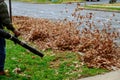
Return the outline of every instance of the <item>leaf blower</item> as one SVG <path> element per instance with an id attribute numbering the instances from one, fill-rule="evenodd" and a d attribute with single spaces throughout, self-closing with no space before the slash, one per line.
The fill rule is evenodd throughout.
<path id="1" fill-rule="evenodd" d="M 40 52 L 34 48 L 19 40 L 17 37 L 13 36 L 9 33 L 1 29 L 0 30 L 0 37 L 11 40 L 12 41 L 18 44 L 27 49 L 33 53 L 41 57 L 45 56 L 43 54 L 43 53 Z"/>

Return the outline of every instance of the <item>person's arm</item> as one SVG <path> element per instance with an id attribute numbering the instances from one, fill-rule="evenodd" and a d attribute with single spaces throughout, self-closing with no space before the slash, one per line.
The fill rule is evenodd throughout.
<path id="1" fill-rule="evenodd" d="M 8 27 L 6 28 L 12 31 L 14 31 L 14 28 L 11 22 L 10 17 L 9 15 L 7 6 L 5 2 L 4 1 L 0 3 L 0 20 L 3 26 L 4 26 Z"/>
<path id="2" fill-rule="evenodd" d="M 15 35 L 17 38 L 20 34 L 20 32 L 15 29 L 11 23 L 9 24 L 4 24 L 4 26 L 8 27 L 6 28 L 12 31 Z"/>
<path id="3" fill-rule="evenodd" d="M 8 9 L 6 3 L 4 2 L 3 1 L 0 5 L 0 20 L 3 26 L 4 26 L 8 29 L 12 31 L 16 36 L 19 36 L 20 34 L 13 26 L 11 22 L 10 17 L 8 13 Z"/>
<path id="4" fill-rule="evenodd" d="M 12 24 L 13 23 L 5 24 L 7 23 L 3 24 L 4 27 L 5 25 L 5 27 L 13 32 L 15 29 Z"/>

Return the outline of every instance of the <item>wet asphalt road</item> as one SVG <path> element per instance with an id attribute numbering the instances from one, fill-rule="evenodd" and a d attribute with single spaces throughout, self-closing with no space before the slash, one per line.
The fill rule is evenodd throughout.
<path id="1" fill-rule="evenodd" d="M 12 2 L 12 12 L 13 16 L 26 16 L 38 18 L 56 19 L 62 19 L 66 18 L 71 20 L 74 18 L 71 16 L 71 12 L 72 14 L 76 6 L 76 3 L 70 4 L 33 4 L 29 3 L 17 2 Z M 93 20 L 96 21 L 100 20 L 104 22 L 104 23 L 111 22 L 112 22 L 113 27 L 115 27 L 119 29 L 120 31 L 120 13 L 110 12 L 99 11 L 83 10 L 81 14 L 85 15 L 86 14 L 92 12 L 94 15 Z M 110 1 L 108 0 L 102 0 L 99 2 L 87 2 L 87 4 L 96 4 L 107 3 Z M 104 24 L 97 24 L 102 26 Z M 113 14 L 115 14 L 114 18 L 113 16 L 112 18 Z M 7 0 L 6 3 L 8 4 Z M 119 3 L 120 0 L 118 0 Z M 82 3 L 83 5 L 85 4 L 83 3 Z M 68 11 L 67 13 L 65 12 Z"/>
<path id="2" fill-rule="evenodd" d="M 20 15 L 33 17 L 37 18 L 41 18 L 56 19 L 60 19 L 68 17 L 70 17 L 70 16 L 74 9 L 76 5 L 75 4 L 67 6 L 66 4 L 56 4 L 58 5 L 54 4 L 32 4 L 28 3 L 16 2 L 12 2 L 12 11 L 13 13 L 11 14 L 16 15 Z M 65 12 L 67 7 L 68 10 L 69 8 L 69 13 L 67 13 Z"/>
<path id="3" fill-rule="evenodd" d="M 32 4 L 28 3 L 16 2 L 12 2 L 12 9 L 13 15 L 21 15 L 26 16 L 35 17 L 39 18 L 37 17 L 44 18 L 50 18 L 57 19 L 64 18 L 68 17 L 66 18 L 71 18 L 71 14 L 74 10 L 76 6 L 76 5 L 75 3 L 70 5 L 62 4 Z M 96 16 L 100 16 L 101 18 L 101 14 L 105 13 L 104 14 L 103 16 L 104 16 L 108 15 L 107 16 L 111 14 L 111 12 L 104 12 L 96 11 L 92 11 L 94 14 L 94 12 L 98 15 Z M 87 2 L 87 4 L 96 4 L 107 3 L 110 1 L 108 0 L 101 0 L 98 2 Z M 68 11 L 68 13 L 66 13 L 66 8 Z M 90 11 L 86 11 L 84 12 L 88 12 Z M 8 3 L 6 0 L 7 4 L 8 4 Z M 83 3 L 82 3 L 83 5 L 85 4 Z M 120 0 L 117 0 L 119 1 L 120 1 Z"/>

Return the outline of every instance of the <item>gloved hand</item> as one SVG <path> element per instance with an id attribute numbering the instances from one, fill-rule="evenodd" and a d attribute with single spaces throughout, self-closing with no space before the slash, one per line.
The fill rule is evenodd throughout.
<path id="1" fill-rule="evenodd" d="M 20 32 L 18 30 L 14 30 L 13 32 L 15 36 L 16 37 L 20 36 Z"/>
<path id="2" fill-rule="evenodd" d="M 18 30 L 14 30 L 13 33 L 14 33 L 14 37 L 16 37 L 16 38 L 20 36 L 20 32 Z M 16 41 L 14 41 L 14 44 L 16 44 Z"/>

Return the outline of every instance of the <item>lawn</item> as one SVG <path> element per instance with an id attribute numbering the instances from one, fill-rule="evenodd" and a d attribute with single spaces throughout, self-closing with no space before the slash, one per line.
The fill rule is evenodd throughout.
<path id="1" fill-rule="evenodd" d="M 0 80 L 75 80 L 79 78 L 91 76 L 106 72 L 108 70 L 92 68 L 88 68 L 84 65 L 82 65 L 76 54 L 77 53 L 69 52 L 55 52 L 51 50 L 41 51 L 46 55 L 42 58 L 41 58 L 33 54 L 27 50 L 16 44 L 16 45 L 11 41 L 7 40 L 7 55 L 6 60 L 5 69 L 7 73 L 7 76 L 0 76 Z"/>
<path id="2" fill-rule="evenodd" d="M 101 10 L 114 11 L 120 12 L 120 3 L 116 3 L 112 4 L 100 4 L 88 5 L 85 6 L 86 9 L 94 9 Z"/>

